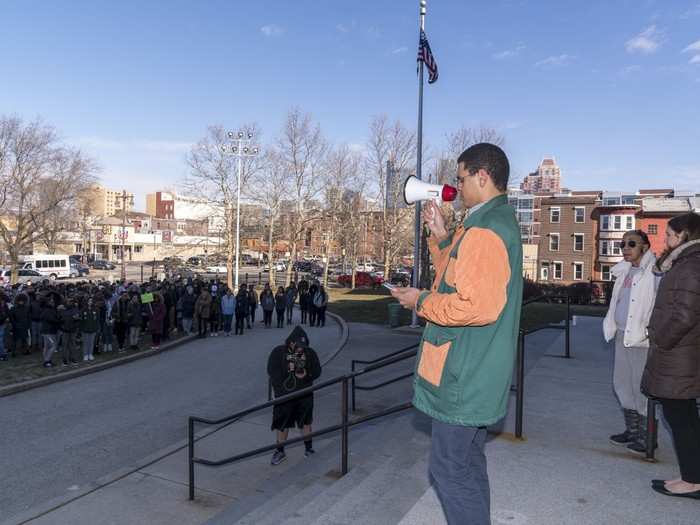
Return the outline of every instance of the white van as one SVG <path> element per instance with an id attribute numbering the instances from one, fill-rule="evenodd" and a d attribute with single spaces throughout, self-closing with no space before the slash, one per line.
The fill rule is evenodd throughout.
<path id="1" fill-rule="evenodd" d="M 37 255 L 28 255 L 21 258 L 23 262 L 22 268 L 29 269 L 33 269 L 39 272 L 42 276 L 47 277 L 52 280 L 59 278 L 69 278 L 71 275 L 71 267 L 68 255 L 52 254 L 39 254 Z"/>

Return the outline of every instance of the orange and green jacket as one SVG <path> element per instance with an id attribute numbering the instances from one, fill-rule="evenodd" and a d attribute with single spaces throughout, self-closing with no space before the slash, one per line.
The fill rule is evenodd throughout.
<path id="1" fill-rule="evenodd" d="M 490 425 L 502 419 L 506 414 L 516 350 L 522 298 L 522 249 L 519 226 L 513 208 L 507 204 L 507 196 L 501 195 L 490 200 L 474 211 L 452 235 L 438 243 L 434 240 L 429 241 L 436 277 L 430 291 L 421 292 L 417 304 L 417 313 L 428 321 L 422 337 L 414 382 L 415 390 L 413 404 L 419 410 L 434 418 L 447 423 L 475 427 Z"/>

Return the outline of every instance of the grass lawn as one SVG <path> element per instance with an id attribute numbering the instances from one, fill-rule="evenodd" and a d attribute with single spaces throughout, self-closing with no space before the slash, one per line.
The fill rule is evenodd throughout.
<path id="1" fill-rule="evenodd" d="M 388 290 L 381 288 L 376 290 L 367 288 L 352 290 L 345 288 L 329 288 L 330 299 L 328 309 L 332 312 L 342 317 L 349 322 L 358 322 L 388 325 L 388 310 L 387 305 L 395 301 L 390 295 Z M 566 304 L 561 304 L 537 303 L 526 305 L 523 309 L 520 326 L 530 329 L 552 323 L 556 323 L 564 320 L 566 316 Z M 604 316 L 607 310 L 606 306 L 588 305 L 571 305 L 572 315 L 589 316 Z M 400 320 L 402 325 L 410 325 L 411 313 L 407 310 L 402 310 Z"/>

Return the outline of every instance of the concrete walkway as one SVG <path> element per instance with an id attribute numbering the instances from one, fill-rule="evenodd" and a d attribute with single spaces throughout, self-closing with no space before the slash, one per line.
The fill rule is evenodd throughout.
<path id="1" fill-rule="evenodd" d="M 91 491 L 107 482 L 140 467 L 171 449 L 181 445 L 186 435 L 186 417 L 195 414 L 210 418 L 238 410 L 267 399 L 266 357 L 274 346 L 282 343 L 293 327 L 266 329 L 257 321 L 254 329 L 245 331 L 243 336 L 215 337 L 191 342 L 171 351 L 85 376 L 0 398 L 1 427 L 0 442 L 0 523 L 20 523 Z M 307 328 L 311 342 L 322 360 L 329 358 L 336 350 L 342 334 L 340 325 L 329 317 L 325 328 Z"/>

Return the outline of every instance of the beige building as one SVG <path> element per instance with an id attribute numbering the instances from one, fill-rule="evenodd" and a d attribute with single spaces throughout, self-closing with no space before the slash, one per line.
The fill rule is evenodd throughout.
<path id="1" fill-rule="evenodd" d="M 126 199 L 123 199 L 123 190 L 112 190 L 100 185 L 93 185 L 87 192 L 87 196 L 88 208 L 92 216 L 102 216 L 107 217 L 122 213 L 124 204 L 127 212 L 131 211 L 134 205 L 134 194 L 126 191 Z"/>
<path id="2" fill-rule="evenodd" d="M 561 170 L 553 157 L 546 157 L 541 162 L 536 171 L 526 176 L 521 184 L 521 189 L 528 193 L 537 193 L 542 192 L 561 193 Z"/>

